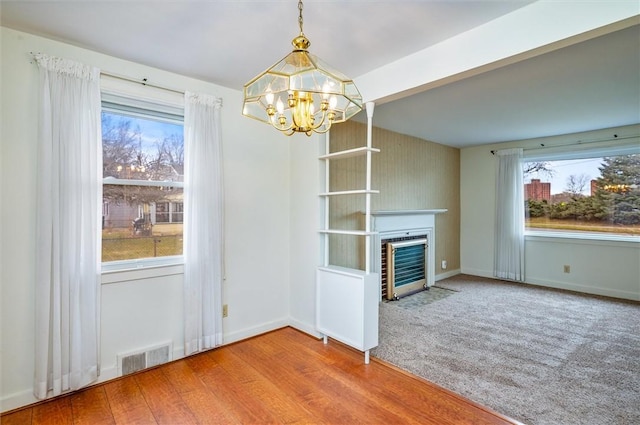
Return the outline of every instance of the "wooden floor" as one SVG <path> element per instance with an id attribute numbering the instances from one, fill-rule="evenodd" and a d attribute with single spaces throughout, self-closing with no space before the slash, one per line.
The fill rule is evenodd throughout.
<path id="1" fill-rule="evenodd" d="M 194 424 L 198 423 L 279 424 L 446 424 L 513 424 L 517 423 L 450 392 L 375 359 L 368 365 L 363 364 L 363 354 L 331 340 L 326 344 L 291 328 L 285 328 L 102 384 L 56 399 L 4 415 L 0 419 L 2 425 L 21 424 Z"/>

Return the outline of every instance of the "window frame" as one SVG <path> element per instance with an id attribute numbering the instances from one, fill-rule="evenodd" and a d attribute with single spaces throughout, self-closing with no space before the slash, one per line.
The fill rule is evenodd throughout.
<path id="1" fill-rule="evenodd" d="M 101 91 L 101 113 L 106 112 L 145 119 L 154 119 L 184 126 L 184 105 L 152 100 L 147 100 L 135 95 L 114 93 L 109 91 Z M 184 254 L 179 255 L 110 261 L 104 262 L 100 259 L 101 269 L 103 283 L 113 283 L 121 280 L 108 275 L 117 274 L 121 272 L 135 272 L 143 270 L 145 276 L 154 277 L 176 274 L 176 267 L 181 269 L 184 263 Z M 126 179 L 120 179 L 111 177 L 103 178 L 101 189 L 106 184 L 130 186 L 168 187 L 184 189 L 184 182 L 174 181 L 157 181 Z"/>
<path id="2" fill-rule="evenodd" d="M 640 154 L 640 136 L 635 135 L 616 139 L 594 141 L 562 146 L 544 147 L 524 150 L 522 159 L 522 163 L 541 161 L 551 161 L 574 160 L 618 156 L 634 154 Z M 595 232 L 577 232 L 558 230 L 532 230 L 525 228 L 525 240 L 539 240 L 545 238 L 549 240 L 580 240 L 586 242 L 625 243 L 640 244 L 640 236 Z"/>

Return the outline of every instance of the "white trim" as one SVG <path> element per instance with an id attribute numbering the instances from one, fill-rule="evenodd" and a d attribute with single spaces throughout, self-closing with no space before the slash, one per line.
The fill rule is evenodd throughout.
<path id="1" fill-rule="evenodd" d="M 613 289 L 601 287 L 588 286 L 566 282 L 542 279 L 527 279 L 521 284 L 555 289 L 566 290 L 586 295 L 595 295 L 611 297 L 624 300 L 631 300 L 640 301 L 640 295 L 634 292 Z M 502 279 L 495 278 L 490 271 L 475 269 L 466 269 L 462 268 L 460 273 L 468 275 L 498 280 Z M 515 283 L 522 283 L 520 282 L 512 282 Z"/>
<path id="2" fill-rule="evenodd" d="M 461 270 L 459 269 L 453 269 L 455 270 L 450 270 L 446 272 L 435 275 L 435 280 L 436 282 L 442 280 L 461 274 Z"/>
<path id="3" fill-rule="evenodd" d="M 289 322 L 288 318 L 283 318 L 261 324 L 260 325 L 239 330 L 235 332 L 223 334 L 223 345 L 226 345 L 269 332 L 289 326 Z"/>
<path id="4" fill-rule="evenodd" d="M 637 293 L 606 288 L 601 287 L 587 286 L 565 282 L 540 279 L 527 279 L 524 283 L 525 285 L 536 286 L 555 289 L 567 290 L 581 294 L 606 296 L 626 300 L 631 300 L 640 301 L 640 297 Z M 491 272 L 474 269 L 462 269 L 462 273 L 468 275 L 500 280 L 492 276 Z"/>
<path id="5" fill-rule="evenodd" d="M 578 141 L 571 144 L 551 146 L 543 151 L 527 153 L 527 149 L 522 159 L 523 163 L 541 161 L 558 161 L 617 156 L 640 154 L 640 137 L 637 133 L 637 129 L 633 127 L 635 134 L 624 135 L 619 139 L 611 138 L 601 139 L 594 141 Z M 640 236 L 630 236 L 619 234 L 612 234 L 596 232 L 573 232 L 562 230 L 533 230 L 525 229 L 525 239 L 541 238 L 562 239 L 566 242 L 579 241 L 600 241 L 608 245 L 626 242 L 634 244 L 640 243 Z M 617 133 L 613 136 L 618 138 Z"/>
<path id="6" fill-rule="evenodd" d="M 629 236 L 609 234 L 604 234 L 588 232 L 580 233 L 574 232 L 552 231 L 525 231 L 525 240 L 538 241 L 565 243 L 601 245 L 614 246 L 640 247 L 640 236 Z"/>
<path id="7" fill-rule="evenodd" d="M 146 104 L 161 105 L 169 109 L 184 109 L 184 94 L 177 93 L 157 88 L 153 85 L 144 85 L 117 77 L 101 73 L 100 83 L 102 96 L 103 100 L 117 103 L 122 100 L 126 99 L 128 104 L 134 103 L 141 107 Z"/>
<path id="8" fill-rule="evenodd" d="M 6 395 L 0 398 L 0 413 L 4 413 L 9 411 L 27 406 L 40 401 L 33 394 L 33 389 L 29 389 L 27 390 L 21 391 Z"/>
<path id="9" fill-rule="evenodd" d="M 480 277 L 488 278 L 498 280 L 501 280 L 493 276 L 493 271 L 491 270 L 486 270 L 471 268 L 465 268 L 463 267 L 459 270 L 461 270 L 461 274 L 463 274 Z"/>
<path id="10" fill-rule="evenodd" d="M 315 325 L 306 323 L 294 318 L 289 317 L 289 326 L 295 329 L 305 333 L 315 338 L 319 339 L 323 337 L 323 335 L 317 331 Z"/>
<path id="11" fill-rule="evenodd" d="M 102 284 L 111 284 L 165 276 L 180 275 L 184 273 L 183 256 L 172 256 L 170 257 L 160 257 L 147 259 L 119 261 L 116 262 L 102 263 Z"/>
<path id="12" fill-rule="evenodd" d="M 109 84 L 105 87 L 103 78 L 101 87 L 102 105 L 102 111 L 120 115 L 131 116 L 147 120 L 155 120 L 175 124 L 184 128 L 184 104 L 167 100 L 145 97 L 132 93 L 110 89 Z M 148 269 L 154 269 L 141 274 L 141 278 L 146 278 L 179 274 L 174 271 L 165 269 L 169 266 L 180 266 L 180 274 L 183 270 L 184 257 L 180 255 L 151 258 L 131 259 L 119 261 L 101 262 L 103 276 L 102 280 L 103 284 L 120 282 L 139 279 L 137 277 L 131 278 L 126 274 L 119 276 L 109 276 L 113 273 L 128 272 L 133 270 Z M 179 181 L 122 179 L 109 176 L 102 178 L 102 185 L 129 186 L 168 187 L 175 188 L 184 188 L 184 182 Z M 132 82 L 126 80 L 129 89 Z M 174 203 L 168 200 L 165 202 Z"/>
<path id="13" fill-rule="evenodd" d="M 638 293 L 607 288 L 581 285 L 572 283 L 540 279 L 528 279 L 523 283 L 533 286 L 539 286 L 547 288 L 566 290 L 583 294 L 604 296 L 622 299 L 640 301 L 640 296 Z"/>
<path id="14" fill-rule="evenodd" d="M 523 162 L 550 161 L 556 161 L 577 159 L 598 158 L 606 156 L 617 156 L 635 154 L 640 153 L 640 136 L 636 134 L 631 135 L 624 135 L 619 138 L 612 138 L 593 141 L 583 141 L 579 140 L 573 143 L 558 145 L 548 145 L 542 142 L 542 146 L 537 148 L 524 149 L 523 156 Z"/>
<path id="15" fill-rule="evenodd" d="M 134 186 L 164 187 L 164 186 L 175 188 L 184 188 L 184 182 L 163 180 L 145 180 L 125 179 L 121 179 L 113 177 L 105 177 L 102 181 L 102 185 L 111 185 Z M 170 200 L 165 202 L 171 202 Z"/>
<path id="16" fill-rule="evenodd" d="M 361 147 L 342 151 L 336 152 L 331 153 L 319 156 L 319 159 L 339 159 L 348 158 L 365 154 L 368 152 L 379 153 L 380 149 L 364 146 L 366 147 Z"/>

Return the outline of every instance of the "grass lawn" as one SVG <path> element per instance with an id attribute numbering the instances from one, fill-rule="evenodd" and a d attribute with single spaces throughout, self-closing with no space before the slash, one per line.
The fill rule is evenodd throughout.
<path id="1" fill-rule="evenodd" d="M 599 232 L 604 233 L 608 233 L 622 235 L 631 235 L 640 236 L 640 224 L 632 225 L 626 225 L 610 224 L 605 222 L 589 221 L 551 219 L 544 217 L 537 217 L 525 219 L 525 225 L 527 229 L 537 230 L 541 229 L 554 230 Z"/>
<path id="2" fill-rule="evenodd" d="M 178 255 L 182 255 L 182 250 L 183 240 L 182 234 L 176 234 L 145 236 L 133 236 L 129 230 L 115 230 L 111 229 L 108 231 L 103 231 L 102 248 L 102 261 L 105 262 L 123 260 Z"/>

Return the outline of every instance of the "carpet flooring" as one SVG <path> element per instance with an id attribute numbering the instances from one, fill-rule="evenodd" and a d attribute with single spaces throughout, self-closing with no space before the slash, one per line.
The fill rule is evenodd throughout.
<path id="1" fill-rule="evenodd" d="M 395 301 L 391 301 L 394 306 L 406 309 L 414 309 L 440 300 L 456 292 L 456 291 L 450 289 L 434 286 L 433 286 L 428 290 L 424 290 L 411 295 L 403 297 Z"/>
<path id="2" fill-rule="evenodd" d="M 418 293 L 394 302 L 382 303 L 380 307 L 380 327 L 379 346 L 371 351 L 372 355 L 460 394 L 526 424 L 535 425 L 579 424 L 584 425 L 640 424 L 640 304 L 464 275 L 460 275 L 437 282 L 439 287 L 449 291 L 445 297 L 429 302 L 410 301 Z"/>

